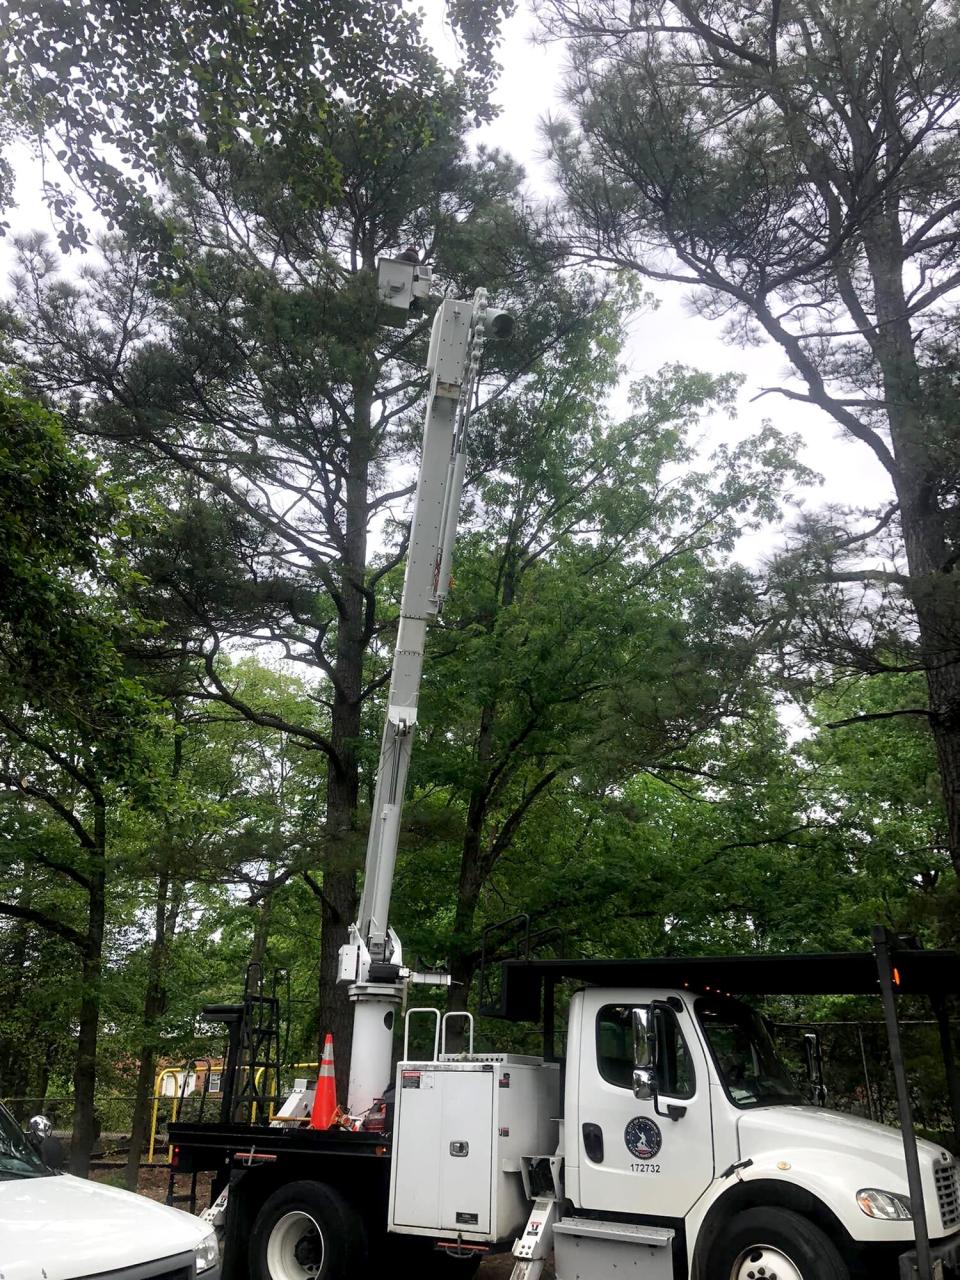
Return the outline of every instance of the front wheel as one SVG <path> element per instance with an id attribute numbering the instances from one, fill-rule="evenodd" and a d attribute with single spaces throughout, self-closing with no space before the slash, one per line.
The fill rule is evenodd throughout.
<path id="1" fill-rule="evenodd" d="M 250 1238 L 250 1280 L 349 1280 L 362 1273 L 366 1258 L 364 1233 L 358 1214 L 342 1196 L 326 1184 L 301 1181 L 282 1186 L 266 1200 L 256 1218 Z"/>
<path id="2" fill-rule="evenodd" d="M 739 1213 L 729 1221 L 711 1252 L 706 1271 L 708 1280 L 850 1280 L 849 1270 L 831 1240 L 810 1220 L 788 1209 L 772 1208 L 752 1208 Z"/>

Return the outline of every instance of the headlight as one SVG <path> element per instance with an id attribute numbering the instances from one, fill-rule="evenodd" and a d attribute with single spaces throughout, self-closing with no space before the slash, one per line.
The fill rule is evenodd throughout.
<path id="1" fill-rule="evenodd" d="M 219 1250 L 216 1233 L 212 1231 L 195 1247 L 195 1269 L 198 1274 L 206 1271 L 215 1266 L 219 1263 Z"/>
<path id="2" fill-rule="evenodd" d="M 859 1190 L 856 1198 L 861 1211 L 871 1218 L 886 1220 L 908 1220 L 912 1218 L 911 1202 L 908 1197 L 891 1192 L 868 1188 Z"/>

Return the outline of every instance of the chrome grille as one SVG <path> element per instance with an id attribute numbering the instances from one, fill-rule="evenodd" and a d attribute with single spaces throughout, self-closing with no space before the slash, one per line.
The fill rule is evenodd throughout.
<path id="1" fill-rule="evenodd" d="M 960 1181 L 955 1163 L 946 1163 L 934 1166 L 934 1175 L 942 1224 L 945 1229 L 950 1229 L 960 1223 Z"/>

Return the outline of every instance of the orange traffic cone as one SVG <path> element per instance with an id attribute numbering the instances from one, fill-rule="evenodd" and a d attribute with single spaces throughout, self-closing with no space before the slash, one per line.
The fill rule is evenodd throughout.
<path id="1" fill-rule="evenodd" d="M 325 1130 L 331 1126 L 339 1110 L 336 1097 L 333 1040 L 332 1035 L 328 1033 L 325 1039 L 310 1120 L 310 1129 Z"/>

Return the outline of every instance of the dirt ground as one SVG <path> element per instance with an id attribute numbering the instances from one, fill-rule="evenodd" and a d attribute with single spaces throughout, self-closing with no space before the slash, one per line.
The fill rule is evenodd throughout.
<path id="1" fill-rule="evenodd" d="M 138 1191 L 153 1200 L 164 1202 L 167 1193 L 169 1170 L 168 1165 L 156 1166 L 142 1166 Z M 479 1280 L 509 1280 L 513 1263 L 512 1255 L 506 1254 L 492 1257 L 482 1265 L 478 1274 Z M 91 1170 L 91 1178 L 118 1186 L 124 1186 L 123 1167 L 117 1167 Z M 198 1206 L 203 1209 L 209 1201 L 209 1189 L 210 1175 L 203 1175 L 198 1181 Z M 542 1280 L 552 1280 L 553 1270 L 546 1269 Z M 177 1190 L 187 1190 L 187 1179 L 181 1179 Z"/>
<path id="2" fill-rule="evenodd" d="M 165 1165 L 141 1166 L 138 1191 L 150 1199 L 161 1202 L 165 1201 L 168 1188 L 169 1166 Z M 111 1162 L 111 1166 L 106 1168 L 93 1168 L 90 1175 L 92 1179 L 120 1187 L 125 1186 L 123 1165 Z M 209 1202 L 210 1180 L 212 1175 L 204 1174 L 198 1179 L 197 1202 L 200 1209 L 205 1208 Z M 181 1178 L 176 1188 L 177 1193 L 186 1192 L 189 1188 L 188 1179 Z"/>

